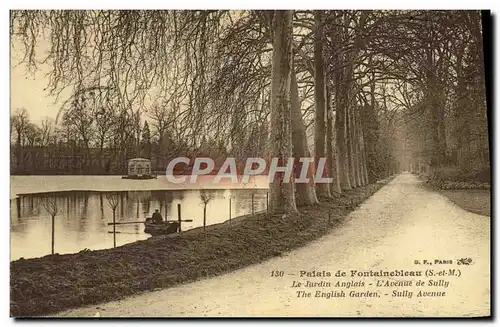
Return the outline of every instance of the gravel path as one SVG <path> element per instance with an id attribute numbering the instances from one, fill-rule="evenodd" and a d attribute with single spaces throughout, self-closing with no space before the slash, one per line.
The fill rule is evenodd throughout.
<path id="1" fill-rule="evenodd" d="M 490 316 L 490 218 L 465 211 L 456 206 L 444 196 L 424 189 L 414 175 L 401 174 L 380 190 L 349 215 L 345 223 L 327 235 L 306 246 L 279 257 L 220 276 L 172 288 L 131 297 L 124 300 L 63 312 L 58 316 L 144 317 L 263 316 L 315 316 L 332 317 L 359 316 L 363 317 L 414 316 Z M 460 276 L 430 277 L 350 277 L 350 270 L 401 270 L 409 270 L 460 271 Z M 425 287 L 410 287 L 398 286 L 376 287 L 377 281 L 425 281 Z M 300 271 L 329 271 L 332 277 L 314 278 L 299 277 Z M 294 281 L 303 283 L 307 281 L 315 282 L 330 282 L 332 287 L 291 287 Z M 414 260 L 428 260 L 434 263 L 434 259 L 453 260 L 453 264 L 415 265 Z M 344 290 L 346 297 L 315 297 L 317 291 L 324 292 Z M 365 287 L 335 288 L 336 281 L 365 283 Z M 360 292 L 373 291 L 381 297 L 349 297 L 351 291 Z M 418 290 L 426 292 L 446 292 L 445 296 L 417 297 Z M 456 259 L 471 257 L 473 265 L 457 265 Z M 427 286 L 428 280 L 449 282 L 448 286 Z M 285 273 L 284 277 L 271 277 L 272 270 L 281 270 Z M 332 276 L 339 270 L 346 271 L 348 275 L 342 279 Z M 310 297 L 297 297 L 297 290 L 312 292 Z M 394 290 L 405 296 L 393 297 Z M 411 290 L 412 297 L 407 296 Z"/>

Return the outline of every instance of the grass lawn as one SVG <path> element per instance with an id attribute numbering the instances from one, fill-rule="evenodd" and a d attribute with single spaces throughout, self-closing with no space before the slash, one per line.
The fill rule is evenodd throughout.
<path id="1" fill-rule="evenodd" d="M 490 203 L 491 199 L 491 195 L 490 190 L 440 190 L 440 192 L 446 196 L 457 205 L 463 209 L 474 213 L 487 216 L 491 215 L 490 211 L 491 205 Z"/>

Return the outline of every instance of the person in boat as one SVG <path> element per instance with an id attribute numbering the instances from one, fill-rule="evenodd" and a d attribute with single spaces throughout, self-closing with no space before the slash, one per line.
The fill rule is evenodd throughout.
<path id="1" fill-rule="evenodd" d="M 153 223 L 158 224 L 162 224 L 163 222 L 163 218 L 158 209 L 156 209 L 152 216 L 152 219 Z"/>

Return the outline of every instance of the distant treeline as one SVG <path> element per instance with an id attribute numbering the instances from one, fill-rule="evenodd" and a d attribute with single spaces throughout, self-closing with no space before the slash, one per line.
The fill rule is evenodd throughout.
<path id="1" fill-rule="evenodd" d="M 116 150 L 112 149 L 104 149 L 102 152 L 97 149 L 89 149 L 89 151 L 79 148 L 72 149 L 59 147 L 14 147 L 11 148 L 10 165 L 12 175 L 98 175 L 109 175 L 126 174 L 127 170 L 127 160 L 136 156 L 125 157 L 121 160 L 117 160 Z M 156 157 L 152 157 L 152 171 L 163 169 L 163 159 Z"/>

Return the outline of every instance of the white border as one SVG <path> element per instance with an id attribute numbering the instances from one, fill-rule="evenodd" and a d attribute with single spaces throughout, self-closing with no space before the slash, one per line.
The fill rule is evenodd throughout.
<path id="1" fill-rule="evenodd" d="M 14 324 L 14 320 L 9 318 L 9 263 L 10 235 L 9 210 L 7 199 L 7 195 L 10 191 L 9 165 L 8 161 L 10 150 L 7 136 L 9 128 L 9 68 L 8 64 L 9 60 L 9 9 L 45 9 L 49 8 L 72 9 L 202 9 L 290 9 L 323 9 L 327 8 L 338 9 L 493 9 L 493 15 L 498 14 L 498 1 L 486 1 L 482 0 L 468 1 L 439 2 L 434 0 L 421 0 L 417 2 L 401 1 L 379 1 L 375 2 L 363 1 L 333 1 L 298 1 L 294 0 L 277 2 L 273 2 L 266 0 L 254 0 L 250 2 L 240 2 L 233 0 L 220 0 L 207 2 L 197 1 L 166 1 L 160 2 L 148 0 L 134 1 L 115 1 L 89 0 L 82 2 L 73 2 L 71 6 L 69 1 L 46 1 L 10 1 L 2 2 L 2 10 L 0 15 L 2 30 L 0 43 L 4 47 L 1 53 L 2 85 L 1 91 L 2 97 L 2 102 L 5 106 L 3 119 L 0 119 L 0 129 L 4 134 L 0 143 L 0 153 L 4 154 L 0 162 L 1 198 L 0 205 L 3 213 L 2 246 L 0 250 L 2 263 L 5 267 L 1 269 L 2 287 L 0 307 L 2 320 L 2 326 Z M 261 325 L 276 324 L 303 323 L 306 321 L 284 321 L 280 322 L 260 321 L 252 321 L 251 323 Z M 494 20 L 495 49 L 493 53 L 498 55 L 498 30 Z M 197 322 L 189 321 L 163 321 L 162 323 L 189 325 Z M 412 321 L 412 323 L 429 325 L 437 325 L 440 321 L 423 321 Z M 498 105 L 498 82 L 495 81 L 494 103 Z M 324 321 L 338 325 L 347 325 L 348 321 Z M 500 125 L 500 115 L 495 115 L 495 127 Z M 88 321 L 98 325 L 104 325 L 105 321 Z M 498 238 L 498 227 L 500 223 L 496 222 L 495 234 Z M 204 323 L 217 324 L 221 321 L 205 321 Z M 132 321 L 132 325 L 140 325 L 144 322 Z M 498 266 L 497 264 L 496 281 L 499 282 Z M 497 76 L 498 64 L 495 64 L 496 69 L 493 77 Z M 239 324 L 244 322 L 224 321 L 226 323 L 235 323 Z M 498 139 L 495 132 L 495 138 L 493 144 L 497 144 Z M 497 306 L 494 311 L 498 314 L 498 299 L 496 299 Z M 498 251 L 494 259 L 498 265 Z M 60 322 L 64 326 L 72 321 Z M 390 322 L 399 324 L 405 321 Z M 360 323 L 368 323 L 361 319 Z"/>
<path id="2" fill-rule="evenodd" d="M 152 0 L 130 1 L 108 1 L 90 0 L 79 2 L 73 2 L 58 0 L 39 1 L 33 0 L 23 0 L 21 1 L 6 1 L 1 4 L 9 4 L 8 8 L 15 9 L 47 9 L 51 8 L 66 9 L 184 9 L 328 9 L 445 9 L 487 9 L 495 7 L 495 2 L 491 0 L 461 1 L 447 1 L 421 0 L 413 2 L 408 1 L 394 0 L 364 1 L 360 0 L 338 1 L 333 0 L 323 1 L 319 0 L 305 1 L 292 0 L 282 1 L 255 0 L 251 1 L 218 0 L 212 1 L 189 0 L 179 1 L 156 1 Z"/>

